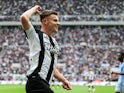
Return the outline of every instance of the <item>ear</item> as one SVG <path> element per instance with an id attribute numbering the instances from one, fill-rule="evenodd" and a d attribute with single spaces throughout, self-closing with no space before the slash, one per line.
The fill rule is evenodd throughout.
<path id="1" fill-rule="evenodd" d="M 43 24 L 47 25 L 48 21 L 45 17 L 42 21 Z"/>

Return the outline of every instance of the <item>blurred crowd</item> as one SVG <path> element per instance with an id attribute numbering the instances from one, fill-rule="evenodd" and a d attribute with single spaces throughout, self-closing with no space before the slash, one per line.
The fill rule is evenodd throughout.
<path id="1" fill-rule="evenodd" d="M 117 56 L 120 51 L 124 51 L 124 47 L 123 49 L 124 43 L 124 26 L 60 26 L 59 32 L 55 36 L 60 46 L 60 50 L 61 54 L 59 55 L 58 64 L 58 69 L 71 81 L 87 81 L 89 77 L 87 77 L 90 73 L 91 70 L 94 74 L 94 80 L 106 81 L 110 81 L 115 78 L 111 78 L 111 68 L 114 67 L 118 67 L 119 63 L 117 59 Z M 75 0 L 0 0 L 1 5 L 0 6 L 0 21 L 19 21 L 19 18 L 22 13 L 37 4 L 41 5 L 43 10 L 46 9 L 53 9 L 59 12 L 60 14 L 60 21 L 115 21 L 119 22 L 120 21 L 124 21 L 124 1 L 122 0 L 79 0 L 81 1 Z M 29 50 L 27 41 L 24 33 L 21 27 L 19 26 L 4 26 L 0 28 L 0 80 L 17 80 L 21 78 L 15 78 L 14 75 L 22 75 L 27 73 L 25 73 L 29 68 Z M 33 16 L 32 21 L 39 21 L 36 14 L 36 16 Z M 35 28 L 39 28 L 38 26 Z"/>
<path id="2" fill-rule="evenodd" d="M 86 81 L 88 80 L 87 76 L 88 76 L 91 70 L 94 74 L 95 78 L 94 80 L 106 81 L 110 81 L 112 80 L 111 76 L 110 72 L 111 73 L 110 69 L 113 67 L 118 67 L 119 63 L 117 59 L 117 56 L 120 51 L 124 51 L 124 47 L 123 49 L 124 43 L 124 30 L 123 32 L 124 26 L 60 26 L 59 31 L 54 37 L 56 38 L 60 46 L 60 50 L 61 54 L 59 55 L 58 64 L 58 69 L 71 81 Z M 0 80 L 14 80 L 13 75 L 20 74 L 27 74 L 25 73 L 29 68 L 29 57 L 28 59 L 29 53 L 28 44 L 24 33 L 21 27 L 20 26 L 16 27 L 6 26 L 0 28 L 0 76 Z M 35 28 L 40 28 L 38 27 L 37 27 Z"/>
<path id="3" fill-rule="evenodd" d="M 124 20 L 123 18 L 124 14 L 123 9 L 124 11 L 124 1 L 122 0 L 79 0 L 81 1 L 73 0 L 0 0 L 1 5 L 0 6 L 0 20 L 3 21 L 19 21 L 19 17 L 23 12 L 37 4 L 41 5 L 43 10 L 46 9 L 53 9 L 58 11 L 59 13 L 60 11 L 61 18 L 59 18 L 63 21 L 68 21 L 72 20 L 79 21 L 99 21 L 103 20 L 110 21 L 115 21 Z M 38 21 L 36 20 L 35 20 L 33 21 Z"/>

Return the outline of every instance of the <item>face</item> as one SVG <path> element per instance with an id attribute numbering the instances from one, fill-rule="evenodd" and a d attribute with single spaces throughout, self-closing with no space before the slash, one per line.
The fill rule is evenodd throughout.
<path id="1" fill-rule="evenodd" d="M 57 15 L 52 15 L 54 14 L 50 15 L 51 16 L 47 17 L 47 22 L 46 20 L 47 24 L 46 22 L 47 26 L 46 24 L 48 31 L 50 31 L 51 33 L 55 33 L 53 32 L 57 33 L 58 31 L 59 23 L 59 19 Z"/>

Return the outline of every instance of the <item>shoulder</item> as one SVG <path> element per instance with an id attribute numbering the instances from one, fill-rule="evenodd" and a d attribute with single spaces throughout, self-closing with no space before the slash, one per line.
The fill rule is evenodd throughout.
<path id="1" fill-rule="evenodd" d="M 28 32 L 31 31 L 35 31 L 34 25 L 33 27 L 32 25 L 26 30 L 24 31 Z"/>
<path id="2" fill-rule="evenodd" d="M 30 28 L 25 31 L 26 35 L 27 38 L 28 36 L 28 39 L 32 38 L 32 39 L 36 37 L 38 37 L 39 30 L 35 29 L 34 26 L 31 26 Z"/>

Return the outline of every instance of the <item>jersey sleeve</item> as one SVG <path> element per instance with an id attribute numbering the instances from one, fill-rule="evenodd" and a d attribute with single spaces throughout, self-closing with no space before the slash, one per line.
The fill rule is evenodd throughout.
<path id="1" fill-rule="evenodd" d="M 26 35 L 27 38 L 30 39 L 35 37 L 36 33 L 36 32 L 33 26 L 32 26 L 27 30 L 25 31 Z"/>
<path id="2" fill-rule="evenodd" d="M 27 39 L 29 45 L 30 51 L 34 51 L 36 49 L 40 49 L 40 42 L 38 34 L 33 26 L 32 26 L 27 30 L 25 32 Z"/>

